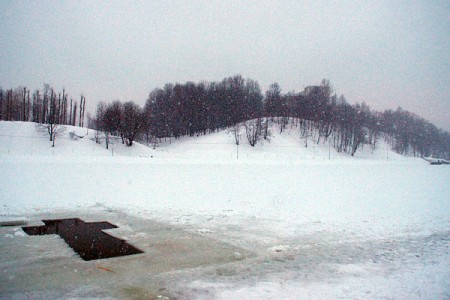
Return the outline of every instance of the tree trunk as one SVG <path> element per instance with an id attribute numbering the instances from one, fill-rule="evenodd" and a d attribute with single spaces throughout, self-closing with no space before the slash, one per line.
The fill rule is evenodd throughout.
<path id="1" fill-rule="evenodd" d="M 0 120 L 3 120 L 3 91 L 4 90 L 0 89 Z"/>
<path id="2" fill-rule="evenodd" d="M 22 115 L 23 113 L 22 117 L 22 121 L 26 121 L 26 88 L 24 88 L 23 93 L 23 100 Z"/>

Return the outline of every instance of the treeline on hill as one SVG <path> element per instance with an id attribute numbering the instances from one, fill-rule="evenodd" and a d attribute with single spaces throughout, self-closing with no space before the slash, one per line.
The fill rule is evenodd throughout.
<path id="1" fill-rule="evenodd" d="M 220 82 L 207 82 L 178 84 L 168 84 L 151 92 L 145 106 L 141 109 L 129 102 L 122 104 L 116 101 L 111 104 L 100 103 L 96 115 L 97 128 L 107 134 L 118 134 L 126 141 L 131 141 L 137 137 L 147 142 L 155 142 L 163 138 L 177 138 L 188 135 L 193 136 L 228 128 L 236 136 L 236 143 L 239 143 L 239 135 L 244 135 L 252 146 L 262 139 L 268 139 L 270 135 L 269 122 L 277 122 L 282 132 L 288 125 L 296 126 L 307 147 L 309 142 L 318 144 L 329 140 L 332 146 L 339 152 L 344 152 L 353 155 L 359 147 L 365 144 L 375 148 L 380 137 L 385 139 L 397 153 L 421 156 L 449 157 L 450 135 L 419 116 L 399 108 L 395 111 L 387 110 L 382 113 L 370 109 L 365 103 L 350 105 L 343 96 L 338 97 L 333 91 L 329 81 L 323 80 L 319 86 L 310 86 L 300 93 L 291 92 L 283 94 L 278 84 L 274 82 L 264 96 L 257 81 L 236 76 L 226 78 Z M 130 115 L 141 115 L 137 123 L 130 123 Z"/>
<path id="2" fill-rule="evenodd" d="M 418 116 L 402 109 L 388 110 L 382 113 L 370 109 L 365 103 L 352 105 L 348 103 L 344 97 L 335 95 L 329 81 L 325 80 L 319 85 L 306 87 L 304 91 L 283 93 L 277 83 L 272 84 L 264 96 L 257 81 L 236 75 L 217 82 L 207 82 L 178 84 L 168 84 L 151 92 L 143 109 L 131 101 L 123 103 L 118 100 L 108 104 L 102 101 L 98 104 L 95 117 L 89 119 L 90 126 L 97 130 L 96 140 L 101 143 L 102 139 L 108 148 L 111 135 L 121 137 L 123 143 L 131 146 L 135 139 L 155 143 L 164 138 L 177 138 L 187 135 L 191 136 L 204 134 L 227 128 L 234 134 L 238 144 L 240 135 L 244 135 L 252 146 L 270 136 L 269 123 L 277 122 L 281 132 L 288 126 L 296 126 L 307 148 L 309 143 L 319 144 L 328 140 L 337 151 L 354 155 L 357 149 L 363 145 L 368 145 L 375 148 L 378 140 L 382 138 L 391 145 L 393 150 L 403 155 L 426 156 L 450 158 L 450 134 Z M 50 123 L 49 114 L 54 102 L 58 117 L 56 123 L 76 125 L 77 103 L 70 101 L 70 113 L 65 91 L 56 95 L 50 87 L 44 85 L 44 91 L 35 91 L 30 99 L 29 91 L 25 89 L 7 90 L 0 89 L 0 119 L 32 121 L 40 123 Z M 83 126 L 84 110 L 80 116 L 78 126 Z"/>

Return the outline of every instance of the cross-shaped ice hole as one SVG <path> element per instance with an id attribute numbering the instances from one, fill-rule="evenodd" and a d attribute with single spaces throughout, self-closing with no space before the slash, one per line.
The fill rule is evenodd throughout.
<path id="1" fill-rule="evenodd" d="M 28 235 L 36 235 L 57 234 L 61 236 L 64 240 L 73 250 L 79 254 L 82 259 L 87 261 L 91 260 L 122 256 L 142 253 L 144 252 L 129 244 L 125 241 L 107 234 L 102 230 L 116 228 L 118 227 L 108 222 L 92 222 L 88 223 L 78 218 L 67 219 L 43 220 L 45 226 L 21 227 Z"/>

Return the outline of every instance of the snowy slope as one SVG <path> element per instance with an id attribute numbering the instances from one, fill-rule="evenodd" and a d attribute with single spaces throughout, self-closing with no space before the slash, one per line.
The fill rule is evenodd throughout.
<path id="1" fill-rule="evenodd" d="M 450 277 L 450 200 L 450 169 L 446 166 L 431 166 L 424 160 L 398 156 L 382 147 L 372 153 L 370 149 L 362 149 L 355 158 L 335 153 L 330 158 L 327 144 L 305 148 L 294 130 L 274 135 L 271 142 L 252 148 L 243 140 L 238 150 L 232 137 L 224 131 L 204 136 L 167 141 L 153 149 L 137 144 L 130 148 L 115 143 L 114 153 L 86 137 L 74 141 L 68 132 L 74 131 L 80 136 L 86 133 L 86 129 L 69 127 L 60 136 L 53 149 L 44 132 L 37 131 L 33 123 L 0 122 L 0 219 L 80 213 L 86 209 L 100 218 L 110 212 L 127 213 L 142 219 L 154 220 L 250 251 L 254 256 L 237 263 L 163 273 L 158 277 L 177 298 L 199 299 L 230 298 L 250 299 L 347 298 L 372 299 L 448 299 L 450 295 L 448 284 Z M 144 285 L 149 275 L 129 273 L 123 275 L 136 285 Z M 93 276 L 91 285 L 82 288 L 100 292 L 105 287 Z M 27 238 L 16 234 L 20 228 L 6 230 L 3 239 Z M 2 284 L 9 296 L 22 298 L 26 296 Z M 8 262 L 1 259 L 2 247 L 0 242 L 0 268 L 15 270 Z M 55 291 L 43 291 L 41 298 L 50 297 Z M 133 224 L 122 221 L 121 227 L 133 228 Z M 48 267 L 57 254 L 48 254 Z M 79 291 L 66 297 L 77 297 Z"/>
<path id="2" fill-rule="evenodd" d="M 29 122 L 12 122 L 0 121 L 0 157 L 17 156 L 26 157 L 49 156 L 54 156 L 63 157 L 67 159 L 75 157 L 110 156 L 116 155 L 121 156 L 144 157 L 152 155 L 152 150 L 137 143 L 134 147 L 127 147 L 121 143 L 119 139 L 114 139 L 108 151 L 104 145 L 96 144 L 94 140 L 95 135 L 95 131 L 73 126 L 60 126 L 56 138 L 54 148 L 49 140 L 49 135 L 46 128 L 35 123 Z"/>
<path id="3" fill-rule="evenodd" d="M 243 132 L 240 138 L 240 144 L 236 147 L 234 135 L 227 130 L 223 130 L 215 133 L 193 137 L 183 137 L 179 139 L 165 139 L 157 146 L 156 150 L 170 154 L 170 158 L 187 158 L 193 160 L 199 159 L 203 161 L 220 162 L 227 162 L 238 159 L 242 161 L 259 163 L 304 163 L 322 161 L 353 161 L 362 159 L 376 161 L 417 161 L 417 159 L 400 155 L 392 151 L 381 138 L 375 150 L 368 146 L 358 149 L 354 157 L 344 153 L 338 153 L 328 142 L 312 143 L 311 139 L 306 143 L 304 138 L 300 138 L 300 133 L 298 128 L 289 125 L 285 130 L 280 133 L 279 125 L 273 124 L 271 129 L 272 135 L 269 141 L 263 140 L 254 147 L 250 146 Z"/>
<path id="4" fill-rule="evenodd" d="M 0 121 L 0 153 L 3 157 L 14 156 L 34 157 L 39 156 L 59 156 L 67 159 L 75 157 L 111 157 L 115 155 L 121 157 L 139 157 L 156 158 L 174 161 L 187 160 L 191 163 L 197 162 L 226 163 L 241 162 L 270 163 L 274 164 L 285 163 L 303 163 L 323 161 L 350 162 L 359 160 L 412 162 L 418 159 L 400 155 L 390 150 L 388 146 L 381 139 L 375 151 L 367 146 L 358 150 L 354 157 L 344 153 L 339 153 L 326 142 L 317 143 L 308 142 L 308 147 L 305 147 L 305 140 L 301 138 L 297 128 L 288 126 L 281 134 L 277 125 L 272 126 L 273 135 L 270 137 L 270 141 L 263 140 L 254 147 L 250 146 L 244 134 L 240 139 L 240 145 L 236 146 L 234 136 L 226 130 L 194 137 L 182 137 L 178 139 L 163 139 L 153 148 L 152 144 L 148 147 L 135 142 L 132 147 L 126 147 L 119 138 L 111 138 L 111 145 L 107 151 L 104 144 L 96 144 L 94 140 L 96 131 L 72 126 L 62 126 L 56 138 L 55 147 L 52 148 L 46 128 L 30 122 L 10 122 Z"/>

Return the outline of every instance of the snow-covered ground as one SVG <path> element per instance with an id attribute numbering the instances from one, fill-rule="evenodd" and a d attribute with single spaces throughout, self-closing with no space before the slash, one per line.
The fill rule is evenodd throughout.
<path id="1" fill-rule="evenodd" d="M 25 218 L 35 223 L 39 218 L 89 213 L 93 219 L 116 212 L 122 216 L 116 221 L 130 230 L 125 236 L 132 240 L 134 226 L 126 218 L 151 221 L 236 248 L 237 261 L 210 263 L 160 272 L 157 282 L 164 287 L 160 294 L 178 298 L 205 299 L 326 299 L 334 298 L 379 299 L 450 299 L 450 170 L 448 166 L 432 166 L 422 159 L 404 157 L 391 152 L 381 140 L 376 150 L 363 148 L 353 157 L 337 153 L 326 144 L 314 145 L 309 141 L 306 149 L 295 128 L 289 128 L 281 134 L 275 133 L 271 141 L 251 147 L 243 140 L 238 148 L 232 136 L 223 131 L 203 136 L 166 141 L 154 149 L 136 143 L 129 149 L 118 141 L 108 150 L 92 141 L 94 131 L 69 126 L 57 137 L 56 147 L 52 148 L 46 133 L 38 130 L 35 123 L 0 122 L 0 219 Z M 16 269 L 4 259 L 12 246 L 0 245 L 0 281 L 9 279 L 10 284 L 0 285 L 0 296 L 27 297 L 29 290 L 21 292 L 12 287 L 15 281 L 6 276 Z M 21 228 L 2 228 L 2 241 L 28 240 L 33 237 L 21 236 Z M 105 296 L 98 288 L 92 288 L 87 295 L 78 290 L 78 295 Z M 55 290 L 40 291 L 39 297 L 54 296 Z M 140 288 L 145 289 L 149 282 L 135 279 Z M 76 297 L 71 290 L 60 296 Z M 44 260 L 43 264 L 51 264 L 53 260 Z M 145 242 L 142 236 L 137 242 Z"/>

